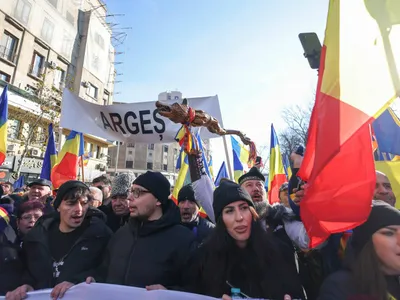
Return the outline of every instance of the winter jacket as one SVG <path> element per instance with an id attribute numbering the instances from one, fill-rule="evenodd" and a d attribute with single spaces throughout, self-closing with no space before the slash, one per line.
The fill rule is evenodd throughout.
<path id="1" fill-rule="evenodd" d="M 309 300 L 314 300 L 318 297 L 319 288 L 322 283 L 324 274 L 322 269 L 323 267 L 322 255 L 319 250 L 304 251 L 301 249 L 307 248 L 308 238 L 307 234 L 301 221 L 294 219 L 292 211 L 281 204 L 276 204 L 268 207 L 268 214 L 266 219 L 268 231 L 273 233 L 274 237 L 278 239 L 281 244 L 282 253 L 285 257 L 287 262 L 296 267 L 300 280 Z"/>
<path id="2" fill-rule="evenodd" d="M 110 203 L 107 205 L 103 205 L 98 207 L 98 209 L 104 213 L 106 215 L 107 219 L 106 223 L 110 229 L 114 232 L 115 232 L 123 226 L 125 225 L 125 224 L 129 219 L 129 213 L 123 216 L 117 216 L 114 212 L 112 208 L 112 204 Z"/>
<path id="3" fill-rule="evenodd" d="M 319 296 L 317 300 L 334 300 L 361 299 L 360 295 L 357 291 L 356 286 L 349 270 L 341 270 L 332 274 L 326 279 L 321 287 Z M 400 299 L 400 285 L 398 280 L 398 276 L 386 276 L 385 278 L 386 280 L 388 291 L 395 299 Z M 362 296 L 368 296 L 367 294 Z M 371 299 L 375 299 L 373 296 Z"/>
<path id="4" fill-rule="evenodd" d="M 193 222 L 187 223 L 183 223 L 181 224 L 188 228 L 194 233 L 197 243 L 201 244 L 208 236 L 212 231 L 215 227 L 215 225 L 209 221 L 199 216 Z"/>
<path id="5" fill-rule="evenodd" d="M 169 201 L 168 206 L 159 220 L 143 222 L 131 218 L 128 223 L 118 230 L 110 241 L 103 263 L 99 271 L 96 281 L 102 281 L 107 283 L 139 287 L 143 287 L 154 284 L 160 284 L 168 288 L 176 288 L 181 285 L 182 279 L 182 270 L 186 263 L 190 255 L 190 250 L 196 246 L 194 242 L 195 238 L 192 232 L 180 224 L 180 215 L 179 210 L 173 201 Z"/>
<path id="6" fill-rule="evenodd" d="M 267 263 L 265 261 L 266 256 L 260 260 L 255 258 L 257 254 L 253 249 L 246 248 L 242 249 L 232 245 L 228 253 L 219 253 L 221 261 L 225 260 L 225 270 L 217 269 L 221 266 L 214 266 L 215 261 L 210 261 L 208 247 L 212 248 L 211 241 L 207 241 L 200 246 L 191 258 L 185 271 L 185 282 L 184 289 L 189 292 L 196 293 L 219 298 L 224 294 L 230 294 L 230 287 L 226 282 L 240 289 L 251 298 L 274 299 L 283 299 L 285 294 L 291 295 L 293 299 L 304 299 L 300 281 L 294 268 L 285 263 L 286 259 L 283 255 L 282 244 L 272 236 L 274 248 L 269 249 L 265 249 L 265 253 L 273 254 L 274 259 Z M 266 267 L 260 267 L 260 261 L 264 261 Z M 218 251 L 214 249 L 213 252 Z"/>
<path id="7" fill-rule="evenodd" d="M 24 266 L 20 256 L 20 242 L 14 230 L 11 225 L 7 225 L 9 226 L 0 234 L 0 296 L 5 295 L 8 291 L 12 291 L 22 284 L 21 279 L 24 270 Z"/>
<path id="8" fill-rule="evenodd" d="M 111 230 L 107 227 L 104 221 L 103 215 L 98 210 L 89 209 L 84 220 L 89 224 L 63 259 L 63 263 L 62 270 L 58 278 L 53 278 L 53 264 L 54 260 L 50 252 L 49 241 L 49 231 L 52 226 L 58 226 L 59 220 L 59 214 L 55 213 L 50 215 L 44 216 L 38 220 L 34 227 L 24 238 L 22 249 L 23 258 L 25 258 L 27 270 L 24 277 L 24 284 L 29 284 L 35 289 L 40 289 L 51 288 L 64 281 L 75 283 L 83 282 L 89 276 L 93 276 L 95 270 L 101 262 L 103 253 L 112 234 Z"/>

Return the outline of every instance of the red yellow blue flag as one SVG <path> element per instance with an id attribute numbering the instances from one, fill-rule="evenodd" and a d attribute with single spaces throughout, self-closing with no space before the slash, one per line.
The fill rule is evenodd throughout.
<path id="1" fill-rule="evenodd" d="M 7 149 L 7 131 L 8 109 L 8 85 L 6 85 L 3 90 L 2 94 L 0 97 L 0 165 L 3 163 L 6 157 Z"/>
<path id="2" fill-rule="evenodd" d="M 83 155 L 84 149 L 84 144 L 83 134 L 73 131 L 71 131 L 64 144 L 61 151 L 58 155 L 57 162 L 53 168 L 51 174 L 51 180 L 54 188 L 56 189 L 65 182 L 69 180 L 76 180 L 78 173 L 78 165 L 80 157 Z"/>

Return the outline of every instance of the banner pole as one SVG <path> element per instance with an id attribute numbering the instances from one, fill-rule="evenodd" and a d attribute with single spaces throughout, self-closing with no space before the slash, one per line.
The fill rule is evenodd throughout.
<path id="1" fill-rule="evenodd" d="M 118 164 L 119 156 L 120 147 L 120 143 L 121 142 L 117 141 L 117 151 L 115 165 L 115 173 L 114 175 L 118 174 L 117 173 Z"/>
<path id="2" fill-rule="evenodd" d="M 232 172 L 231 163 L 230 159 L 227 145 L 226 137 L 225 135 L 222 137 L 223 139 L 225 151 L 226 160 L 228 168 L 228 172 L 229 174 L 230 180 L 234 180 L 232 179 L 234 178 Z"/>
<path id="3" fill-rule="evenodd" d="M 57 148 L 58 154 L 61 150 L 62 138 L 62 127 L 59 127 L 58 134 L 58 150 Z"/>

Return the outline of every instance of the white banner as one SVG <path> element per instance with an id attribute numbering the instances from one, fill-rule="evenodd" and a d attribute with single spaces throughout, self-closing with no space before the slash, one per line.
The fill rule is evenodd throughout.
<path id="1" fill-rule="evenodd" d="M 181 125 L 174 123 L 158 114 L 156 109 L 155 102 L 143 102 L 137 103 L 117 104 L 106 106 L 94 104 L 80 98 L 65 88 L 63 95 L 60 126 L 69 129 L 103 138 L 112 141 L 130 142 L 139 143 L 172 143 Z M 222 118 L 219 103 L 218 96 L 194 98 L 188 99 L 188 104 L 195 109 L 203 110 L 218 120 L 221 124 Z M 204 129 L 201 135 L 203 139 L 213 138 L 218 136 L 210 133 L 208 130 Z M 177 101 L 171 100 L 164 103 L 171 104 Z"/>
<path id="2" fill-rule="evenodd" d="M 113 299 L 124 300 L 133 300 L 137 299 L 144 300 L 215 300 L 216 298 L 194 294 L 174 291 L 164 290 L 148 291 L 144 289 L 132 287 L 116 285 L 95 283 L 89 284 L 81 283 L 68 290 L 62 299 L 65 300 L 88 299 L 105 300 Z M 45 290 L 41 290 L 28 293 L 28 300 L 46 300 L 50 299 L 51 288 Z M 5 299 L 5 297 L 0 297 L 0 299 Z"/>

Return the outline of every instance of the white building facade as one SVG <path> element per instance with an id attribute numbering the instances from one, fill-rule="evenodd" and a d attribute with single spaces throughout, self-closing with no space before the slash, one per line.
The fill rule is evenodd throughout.
<path id="1" fill-rule="evenodd" d="M 59 96 L 54 98 L 54 109 L 59 109 L 61 102 L 61 94 L 64 88 L 68 88 L 85 100 L 102 105 L 112 104 L 115 76 L 114 60 L 115 50 L 111 43 L 112 31 L 106 22 L 107 8 L 101 0 L 6 0 L 0 2 L 0 94 L 7 83 L 9 85 L 8 162 L 0 168 L 6 172 L 15 171 L 18 159 L 22 152 L 26 129 L 32 126 L 29 119 L 21 119 L 19 112 L 24 111 L 36 115 L 43 109 L 35 99 L 37 86 L 41 83 L 49 90 L 58 92 Z M 85 180 L 89 181 L 107 171 L 108 148 L 113 145 L 101 138 L 85 135 L 85 151 L 92 156 L 85 168 Z M 22 172 L 29 179 L 39 177 L 46 141 L 42 138 L 32 140 L 28 156 L 24 159 Z M 47 131 L 47 125 L 52 122 L 57 124 L 57 120 L 44 117 L 33 134 L 43 136 Z M 69 132 L 67 128 L 56 133 L 56 142 L 62 145 Z"/>

